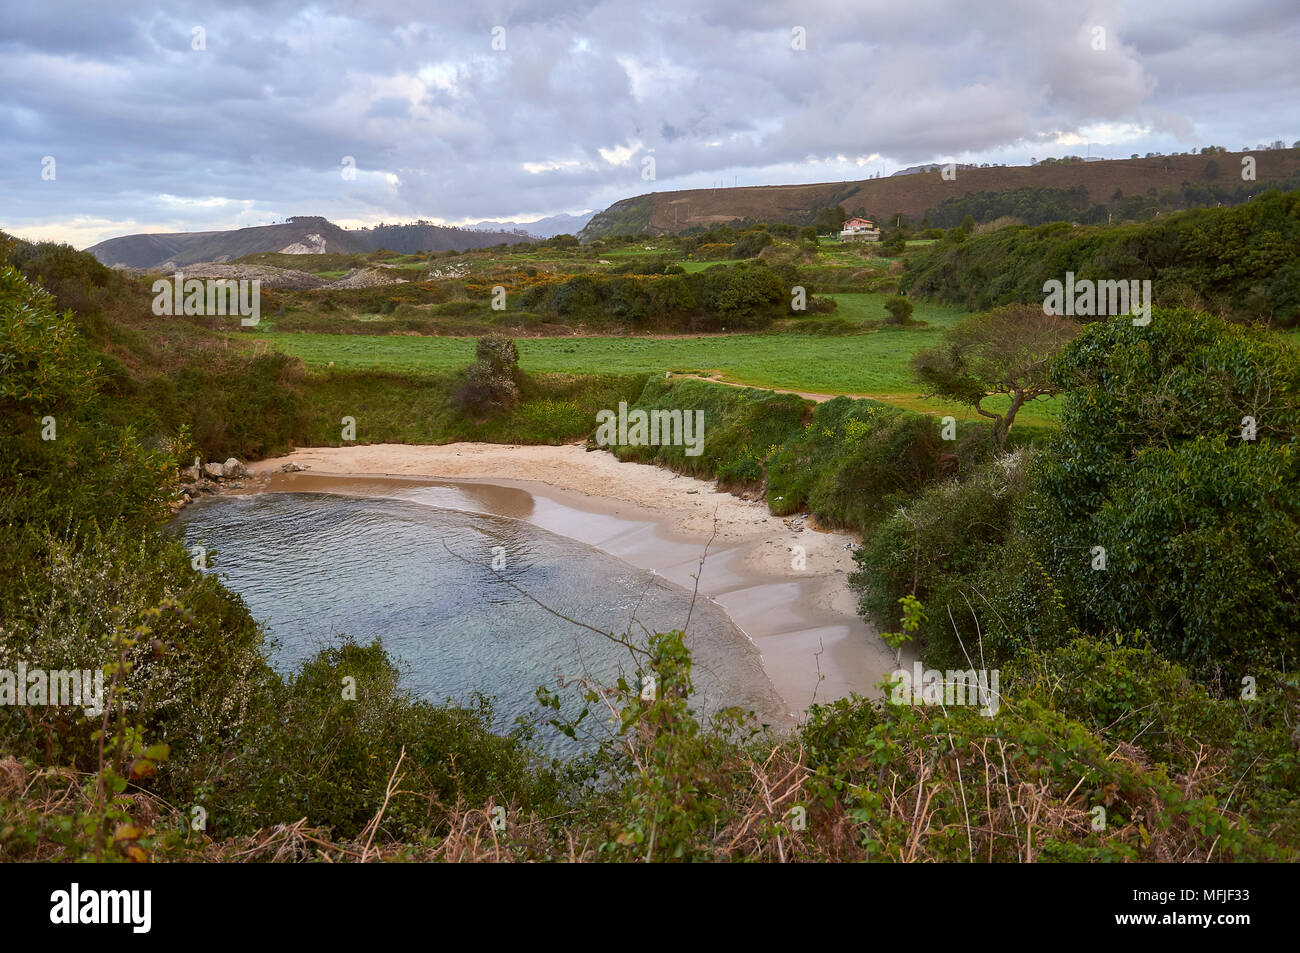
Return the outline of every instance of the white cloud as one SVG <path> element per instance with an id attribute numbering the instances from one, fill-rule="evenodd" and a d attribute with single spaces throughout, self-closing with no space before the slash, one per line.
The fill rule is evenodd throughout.
<path id="1" fill-rule="evenodd" d="M 598 148 L 598 153 L 605 162 L 614 166 L 624 166 L 628 165 L 632 157 L 642 149 L 644 144 L 640 141 L 636 140 L 623 145 L 605 148 L 605 147 Z"/>
<path id="2" fill-rule="evenodd" d="M 90 235 L 98 228 L 222 228 L 298 213 L 361 221 L 508 219 L 517 208 L 548 210 L 597 206 L 647 191 L 637 160 L 654 151 L 658 191 L 719 181 L 775 184 L 850 179 L 955 155 L 959 161 L 1024 162 L 1031 156 L 1113 147 L 1111 154 L 1300 139 L 1291 103 L 1300 91 L 1300 23 L 1291 0 L 1239 0 L 1229 8 L 1199 0 L 1084 0 L 1077 4 L 1038 4 L 1023 0 L 927 0 L 923 15 L 888 0 L 811 0 L 792 12 L 743 0 L 657 0 L 653 5 L 606 0 L 513 0 L 489 18 L 473 7 L 384 0 L 360 9 L 341 0 L 278 0 L 272 17 L 239 2 L 204 11 L 208 50 L 191 51 L 189 25 L 157 0 L 70 0 L 58 18 L 37 4 L 0 6 L 0 120 L 10 161 L 0 165 L 0 228 L 62 228 L 65 235 Z M 789 50 L 791 18 L 808 27 L 808 51 Z M 508 52 L 491 52 L 489 30 L 496 21 L 508 26 Z M 58 158 L 58 181 L 41 184 L 38 160 L 48 154 Z M 338 175 L 342 156 L 355 156 L 358 176 L 346 182 Z M 1107 26 L 1107 50 L 1091 49 L 1092 25 Z M 69 30 L 75 22 L 94 22 L 95 30 Z"/>
<path id="3" fill-rule="evenodd" d="M 535 162 L 523 162 L 522 167 L 529 173 L 535 175 L 549 172 L 574 170 L 582 167 L 583 163 L 573 160 L 559 160 L 561 161 Z"/>
<path id="4" fill-rule="evenodd" d="M 1064 146 L 1076 146 L 1090 143 L 1097 145 L 1113 145 L 1133 142 L 1151 134 L 1151 126 L 1135 123 L 1099 123 L 1084 126 L 1073 132 L 1058 132 L 1049 140 L 1054 144 Z"/>

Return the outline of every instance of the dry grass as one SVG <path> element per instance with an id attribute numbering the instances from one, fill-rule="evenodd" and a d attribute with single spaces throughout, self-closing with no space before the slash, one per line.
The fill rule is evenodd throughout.
<path id="1" fill-rule="evenodd" d="M 896 861 L 1037 862 L 1048 842 L 1125 846 L 1146 862 L 1203 862 L 1213 860 L 1218 837 L 1210 839 L 1181 816 L 1162 816 L 1168 808 L 1150 783 L 1146 753 L 1131 744 L 1118 744 L 1105 760 L 1128 771 L 1139 782 L 1122 791 L 1110 784 L 1101 805 L 1108 808 L 1122 799 L 1125 824 L 1093 830 L 1095 802 L 1081 792 L 1083 777 L 1063 796 L 1060 776 L 1043 773 L 1040 763 L 1013 756 L 1014 744 L 992 733 L 957 744 L 951 734 L 914 733 L 900 738 L 887 766 L 866 757 L 838 767 L 845 791 L 826 808 L 803 745 L 783 740 L 757 754 L 736 746 L 708 770 L 718 800 L 715 825 L 699 832 L 694 845 L 699 854 L 723 861 L 798 862 Z M 326 863 L 407 862 L 488 863 L 544 861 L 577 863 L 609 858 L 598 849 L 617 835 L 617 825 L 602 818 L 598 800 L 563 818 L 528 816 L 513 806 L 450 804 L 442 808 L 438 835 L 408 843 L 391 837 L 383 825 L 389 799 L 404 793 L 403 754 L 394 766 L 383 805 L 357 838 L 342 841 L 304 819 L 269 827 L 245 836 L 214 841 L 203 833 L 149 840 L 154 832 L 183 830 L 186 817 L 147 791 L 129 790 L 131 820 L 146 831 L 141 840 L 152 860 L 225 862 Z M 60 767 L 33 771 L 9 757 L 0 761 L 0 802 L 14 802 L 25 812 L 48 820 L 90 810 L 88 777 Z M 1201 748 L 1190 771 L 1172 780 L 1183 796 L 1193 800 L 1224 772 L 1222 761 Z M 69 850 L 44 834 L 33 849 L 15 858 L 0 841 L 0 858 L 45 861 L 74 860 Z M 15 822 L 12 809 L 0 815 L 0 830 Z"/>

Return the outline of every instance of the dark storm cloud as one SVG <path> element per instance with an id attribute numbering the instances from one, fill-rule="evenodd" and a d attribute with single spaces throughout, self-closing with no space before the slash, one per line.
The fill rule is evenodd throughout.
<path id="1" fill-rule="evenodd" d="M 596 207 L 642 192 L 741 180 L 741 184 L 845 179 L 946 157 L 1008 162 L 1084 150 L 1110 156 L 1297 138 L 1300 30 L 1291 0 L 1246 0 L 1229 5 L 1192 2 L 937 2 L 689 2 L 297 3 L 7 3 L 0 11 L 0 118 L 5 138 L 0 179 L 0 228 L 84 244 L 132 230 L 230 227 L 312 212 L 343 221 L 514 218 Z M 55 181 L 40 178 L 45 156 L 57 161 Z M 504 27 L 505 51 L 491 48 L 495 27 Z M 796 26 L 806 38 L 806 51 L 791 49 Z M 641 177 L 648 156 L 655 160 L 656 180 Z"/>

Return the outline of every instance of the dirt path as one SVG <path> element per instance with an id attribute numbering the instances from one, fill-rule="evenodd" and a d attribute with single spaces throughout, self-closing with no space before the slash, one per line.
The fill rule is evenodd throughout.
<path id="1" fill-rule="evenodd" d="M 672 373 L 671 378 L 689 378 L 732 387 L 768 390 L 776 393 L 787 394 L 793 394 L 817 403 L 826 402 L 838 396 L 844 396 L 855 399 L 867 399 L 881 401 L 886 401 L 902 399 L 902 395 L 856 394 L 849 393 L 841 394 L 830 394 L 800 391 L 767 386 L 746 384 L 697 374 L 682 374 Z"/>

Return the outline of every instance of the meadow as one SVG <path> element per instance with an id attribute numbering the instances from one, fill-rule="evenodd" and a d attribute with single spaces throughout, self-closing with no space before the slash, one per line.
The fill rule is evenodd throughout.
<path id="1" fill-rule="evenodd" d="M 726 382 L 812 394 L 869 397 L 918 412 L 951 415 L 959 419 L 979 419 L 970 408 L 950 401 L 924 398 L 909 369 L 909 359 L 917 350 L 937 343 L 943 330 L 968 313 L 959 308 L 917 301 L 912 324 L 905 327 L 878 326 L 859 334 L 829 336 L 794 332 L 662 337 L 600 336 L 530 337 L 517 339 L 521 367 L 528 373 L 683 374 L 711 377 Z M 265 331 L 255 337 L 311 366 L 408 372 L 444 372 L 462 368 L 473 361 L 473 338 L 434 336 L 289 333 Z M 861 326 L 879 322 L 884 315 L 883 294 L 846 293 L 825 295 L 838 303 L 833 316 Z M 1054 426 L 1058 405 L 1054 400 L 1040 400 L 1023 409 L 1017 425 Z M 1006 403 L 991 398 L 985 406 L 1000 410 Z"/>

